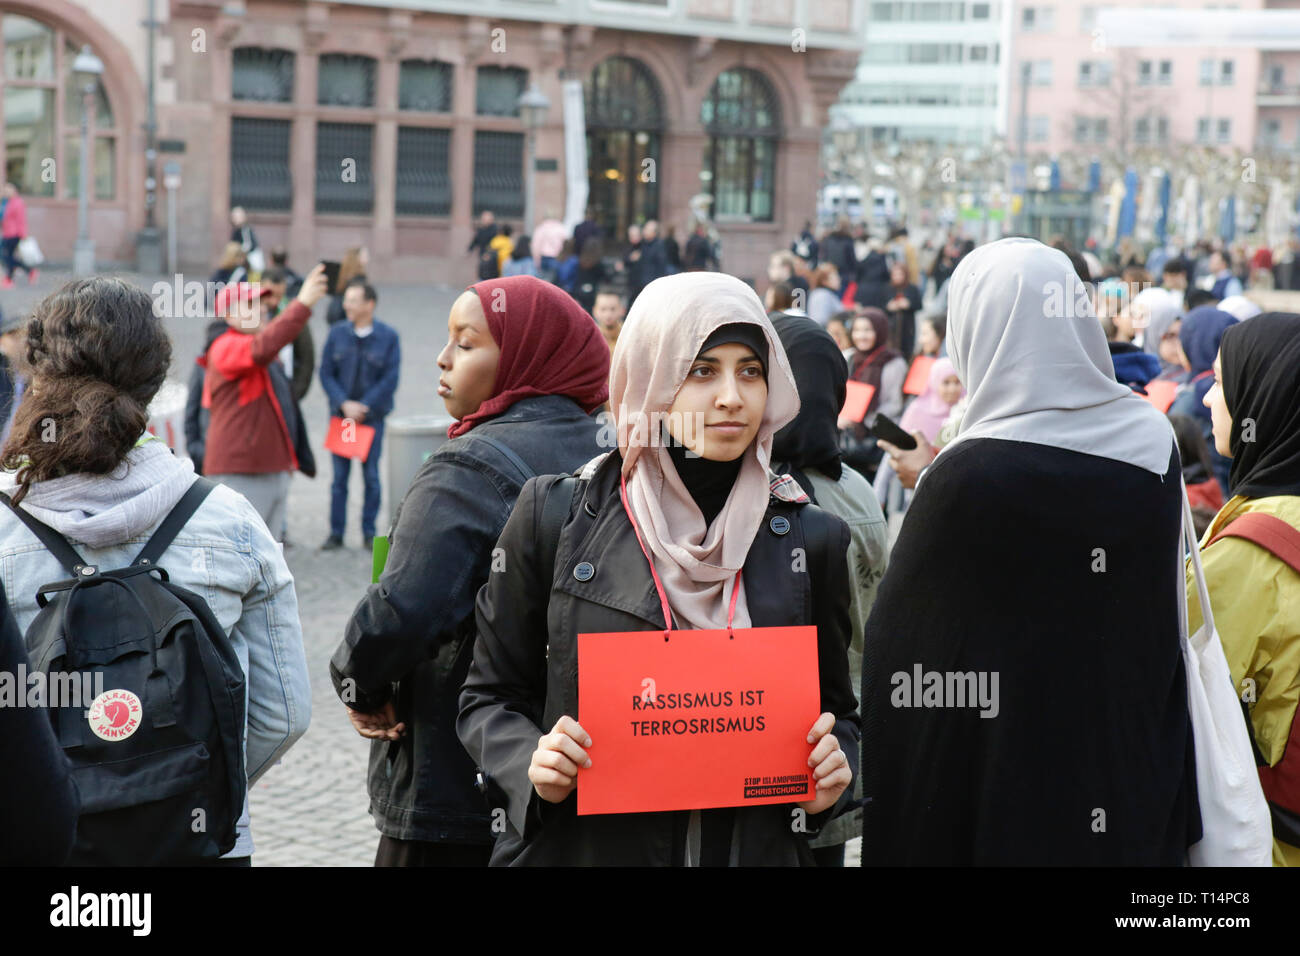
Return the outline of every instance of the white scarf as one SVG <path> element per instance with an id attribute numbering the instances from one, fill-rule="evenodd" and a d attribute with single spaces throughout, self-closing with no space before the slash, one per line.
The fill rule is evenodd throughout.
<path id="1" fill-rule="evenodd" d="M 1008 238 L 977 248 L 964 258 L 950 279 L 947 351 L 970 399 L 957 436 L 941 453 L 974 438 L 994 438 L 1046 445 L 1125 462 L 1163 476 L 1168 472 L 1173 445 L 1173 430 L 1164 415 L 1116 379 L 1106 341 L 1086 289 L 1063 253 L 1031 239 Z"/>

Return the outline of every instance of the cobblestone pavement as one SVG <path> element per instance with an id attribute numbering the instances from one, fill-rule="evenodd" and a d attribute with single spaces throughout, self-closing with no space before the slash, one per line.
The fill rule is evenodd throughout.
<path id="1" fill-rule="evenodd" d="M 252 830 L 256 849 L 252 860 L 256 866 L 371 866 L 379 837 L 367 810 L 365 778 L 369 743 L 356 734 L 335 694 L 327 664 L 342 635 L 343 627 L 370 580 L 370 555 L 362 549 L 359 524 L 362 483 L 359 467 L 352 468 L 345 549 L 326 553 L 318 550 L 328 533 L 331 463 L 322 443 L 329 410 L 317 377 L 302 404 L 319 463 L 315 480 L 296 474 L 291 485 L 286 558 L 295 580 L 312 689 L 313 713 L 309 729 L 280 762 L 263 776 L 251 793 Z M 395 327 L 401 336 L 402 368 L 394 415 L 441 413 L 445 410 L 437 393 L 436 357 L 446 340 L 447 313 L 460 290 L 444 286 L 380 285 L 376 317 Z M 172 379 L 183 382 L 203 340 L 204 318 L 169 319 L 173 345 Z M 70 278 L 67 274 L 42 272 L 36 288 L 19 283 L 14 290 L 0 293 L 0 307 L 5 314 L 26 309 Z M 379 471 L 385 487 L 377 527 L 383 533 L 399 492 L 389 488 L 384 460 Z M 311 324 L 318 357 L 326 335 L 325 303 L 317 304 Z M 148 290 L 155 280 L 122 272 L 121 277 Z M 859 839 L 848 846 L 848 865 L 857 865 Z"/>

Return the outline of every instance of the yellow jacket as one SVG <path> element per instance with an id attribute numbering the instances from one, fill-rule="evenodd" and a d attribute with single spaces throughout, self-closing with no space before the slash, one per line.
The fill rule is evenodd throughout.
<path id="1" fill-rule="evenodd" d="M 1232 497 L 1218 513 L 1201 540 L 1201 554 L 1216 627 L 1239 695 L 1249 702 L 1254 733 L 1260 752 L 1271 767 L 1281 761 L 1300 697 L 1300 576 L 1284 562 L 1260 546 L 1240 538 L 1224 538 L 1207 549 L 1204 545 L 1236 517 L 1251 512 L 1262 512 L 1277 517 L 1300 530 L 1300 496 L 1276 496 L 1261 498 Z M 1187 568 L 1188 622 L 1190 634 L 1201 626 L 1202 616 L 1190 561 Z M 1273 858 L 1275 866 L 1300 866 L 1300 848 L 1275 840 Z"/>
<path id="2" fill-rule="evenodd" d="M 509 260 L 513 252 L 514 246 L 514 242 L 512 238 L 499 233 L 489 241 L 489 248 L 496 250 L 498 257 L 498 266 L 499 272 L 503 272 L 505 267 L 505 263 Z"/>

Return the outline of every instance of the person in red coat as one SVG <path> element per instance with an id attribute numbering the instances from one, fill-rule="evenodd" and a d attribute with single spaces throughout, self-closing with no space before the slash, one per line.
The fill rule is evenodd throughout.
<path id="1" fill-rule="evenodd" d="M 198 362 L 206 369 L 201 405 L 211 413 L 205 442 L 204 465 L 206 476 L 240 491 L 260 514 L 273 535 L 282 535 L 290 475 L 300 468 L 297 412 L 288 389 L 276 390 L 273 376 L 284 374 L 277 360 L 280 350 L 294 341 L 311 317 L 311 309 L 326 293 L 324 265 L 318 265 L 306 278 L 296 299 L 277 317 L 265 322 L 257 284 L 240 283 L 221 289 L 216 298 L 216 312 L 230 327 L 214 339 Z"/>
<path id="2" fill-rule="evenodd" d="M 38 272 L 17 259 L 16 250 L 20 241 L 27 236 L 27 223 L 25 203 L 14 183 L 6 181 L 3 191 L 4 197 L 3 214 L 0 218 L 0 258 L 5 270 L 5 276 L 0 286 L 7 289 L 13 287 L 13 274 L 16 268 L 23 268 L 28 274 L 29 285 L 37 282 Z"/>

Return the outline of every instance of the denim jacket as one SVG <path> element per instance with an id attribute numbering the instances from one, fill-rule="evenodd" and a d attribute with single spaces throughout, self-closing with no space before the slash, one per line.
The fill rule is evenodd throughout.
<path id="1" fill-rule="evenodd" d="M 239 494 L 221 484 L 213 490 L 158 561 L 173 582 L 202 596 L 229 635 L 247 678 L 245 748 L 249 787 L 306 732 L 311 714 L 311 693 L 293 578 L 278 545 L 253 507 Z M 7 507 L 0 505 L 0 577 L 20 630 L 24 633 L 39 612 L 34 595 L 42 585 L 69 577 L 64 569 Z M 106 568 L 126 567 L 134 560 L 162 518 L 149 527 L 110 547 L 90 547 L 66 534 L 74 548 L 87 561 Z M 242 857 L 254 852 L 246 797 L 235 847 L 227 856 Z"/>
<path id="2" fill-rule="evenodd" d="M 323 348 L 320 369 L 320 381 L 327 394 L 332 415 L 339 415 L 342 403 L 347 400 L 357 400 L 370 408 L 366 421 L 370 424 L 383 419 L 392 409 L 400 371 L 400 345 L 398 333 L 389 326 L 375 319 L 372 333 L 364 337 L 357 337 L 350 322 L 341 322 L 331 327 Z"/>

